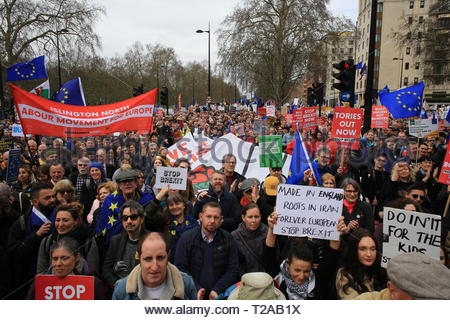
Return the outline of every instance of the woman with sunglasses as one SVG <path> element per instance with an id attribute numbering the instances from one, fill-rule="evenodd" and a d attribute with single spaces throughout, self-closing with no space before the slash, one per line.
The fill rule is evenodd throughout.
<path id="1" fill-rule="evenodd" d="M 370 206 L 367 202 L 361 200 L 361 188 L 359 184 L 353 179 L 349 178 L 345 178 L 340 187 L 344 190 L 344 197 L 342 213 L 344 220 L 345 224 L 352 230 L 359 228 L 364 228 L 374 233 L 374 219 L 372 210 Z"/>
<path id="2" fill-rule="evenodd" d="M 103 282 L 94 275 L 94 272 L 81 254 L 80 249 L 83 247 L 77 240 L 70 237 L 65 237 L 55 242 L 50 246 L 49 251 L 50 262 L 45 274 L 50 274 L 62 279 L 70 275 L 77 275 L 94 276 L 94 300 L 104 300 L 108 299 L 107 288 Z M 35 283 L 33 283 L 30 288 L 27 297 L 28 300 L 35 300 Z"/>
<path id="3" fill-rule="evenodd" d="M 56 207 L 63 206 L 67 205 L 68 203 L 76 201 L 76 196 L 75 189 L 71 181 L 67 179 L 63 179 L 63 180 L 58 181 L 55 185 L 53 189 L 54 192 L 56 197 Z"/>
<path id="4" fill-rule="evenodd" d="M 76 202 L 71 203 L 57 208 L 55 214 L 55 227 L 51 234 L 45 237 L 40 244 L 37 262 L 37 272 L 38 274 L 47 272 L 51 262 L 51 254 L 50 250 L 51 246 L 59 240 L 69 236 L 74 239 L 84 247 L 84 245 L 88 239 L 90 232 L 88 227 L 82 223 L 81 219 L 83 208 L 81 204 Z M 85 256 L 84 250 L 80 250 L 83 257 Z"/>

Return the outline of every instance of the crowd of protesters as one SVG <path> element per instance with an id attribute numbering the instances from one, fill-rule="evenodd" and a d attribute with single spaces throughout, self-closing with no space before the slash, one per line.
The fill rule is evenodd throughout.
<path id="1" fill-rule="evenodd" d="M 263 181 L 236 173 L 237 151 L 222 157 L 222 168 L 213 172 L 209 178 L 209 189 L 196 194 L 190 179 L 185 191 L 154 188 L 157 165 L 190 168 L 189 159 L 180 158 L 171 164 L 167 149 L 189 132 L 216 140 L 229 132 L 250 143 L 258 144 L 258 134 L 281 135 L 284 151 L 292 154 L 296 132 L 277 110 L 277 117 L 261 120 L 254 111 L 229 112 L 198 109 L 154 118 L 152 133 L 141 135 L 134 132 L 82 138 L 34 136 L 23 138 L 12 137 L 12 122 L 4 119 L 0 137 L 0 186 L 0 297 L 8 299 L 35 299 L 34 279 L 35 274 L 52 274 L 61 278 L 71 274 L 95 276 L 95 299 L 196 299 L 257 298 L 249 288 L 265 283 L 269 291 L 259 297 L 270 299 L 305 299 L 406 298 L 450 299 L 449 250 L 449 217 L 445 211 L 450 187 L 437 181 L 447 149 L 447 131 L 421 139 L 408 136 L 407 122 L 391 120 L 389 129 L 369 130 L 348 149 L 342 149 L 330 136 L 332 119 L 325 117 L 322 125 L 302 134 L 306 147 L 317 166 L 323 187 L 342 188 L 344 192 L 343 209 L 338 226 L 340 241 L 278 236 L 273 231 L 278 218 L 275 208 L 278 184 L 285 183 L 289 173 L 275 167 L 267 168 L 267 176 Z M 442 215 L 441 250 L 441 265 L 428 261 L 424 255 L 412 255 L 392 261 L 386 270 L 381 265 L 383 206 Z M 9 149 L 21 149 L 19 170 L 13 182 L 7 175 Z M 299 184 L 313 185 L 317 178 L 308 169 Z M 410 275 L 421 277 L 420 271 L 425 275 L 425 288 L 417 287 Z M 428 262 L 432 267 L 425 271 L 416 266 Z M 411 266 L 410 273 L 400 270 Z"/>

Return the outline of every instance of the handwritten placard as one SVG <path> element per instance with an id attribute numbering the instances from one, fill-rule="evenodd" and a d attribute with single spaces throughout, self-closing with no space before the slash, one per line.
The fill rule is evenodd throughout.
<path id="1" fill-rule="evenodd" d="M 155 188 L 159 189 L 163 188 L 168 187 L 173 190 L 186 190 L 187 180 L 187 168 L 160 167 L 157 167 L 155 182 Z"/>
<path id="2" fill-rule="evenodd" d="M 440 256 L 441 228 L 441 216 L 386 207 L 385 206 L 383 220 L 383 247 L 382 266 L 386 267 L 390 259 L 396 256 L 404 253 L 415 252 L 422 253 L 432 258 L 439 260 Z"/>
<path id="3" fill-rule="evenodd" d="M 313 238 L 332 240 L 339 240 L 339 235 L 337 228 L 338 219 L 341 215 L 344 195 L 342 189 L 326 188 L 305 186 L 281 184 L 278 189 L 276 204 L 276 208 L 278 215 L 278 221 L 274 229 L 274 234 L 300 237 L 305 236 Z"/>

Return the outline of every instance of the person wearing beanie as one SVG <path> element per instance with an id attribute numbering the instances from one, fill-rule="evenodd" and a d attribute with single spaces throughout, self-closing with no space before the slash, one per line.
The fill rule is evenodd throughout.
<path id="1" fill-rule="evenodd" d="M 437 260 L 420 253 L 405 253 L 392 258 L 387 265 L 387 273 L 388 275 L 387 288 L 377 292 L 366 292 L 356 297 L 355 300 L 411 300 L 415 299 L 426 300 L 450 300 L 450 270 L 444 265 Z"/>

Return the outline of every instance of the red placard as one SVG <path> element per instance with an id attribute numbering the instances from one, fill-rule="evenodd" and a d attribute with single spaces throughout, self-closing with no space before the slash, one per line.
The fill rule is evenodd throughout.
<path id="1" fill-rule="evenodd" d="M 371 128 L 388 128 L 389 124 L 389 112 L 387 108 L 383 106 L 372 106 L 371 124 Z"/>
<path id="2" fill-rule="evenodd" d="M 293 116 L 292 127 L 294 130 L 301 129 L 302 127 L 303 114 L 303 110 L 301 109 L 295 109 L 293 112 Z"/>
<path id="3" fill-rule="evenodd" d="M 445 157 L 440 173 L 439 180 L 438 182 L 445 184 L 450 185 L 450 148 L 447 148 L 447 149 Z"/>
<path id="4" fill-rule="evenodd" d="M 69 275 L 63 278 L 60 278 L 53 275 L 36 275 L 35 280 L 35 300 L 94 300 L 94 277 L 90 276 L 81 276 Z"/>
<path id="5" fill-rule="evenodd" d="M 265 117 L 266 115 L 266 109 L 265 107 L 261 107 L 257 109 L 257 113 L 259 117 Z"/>
<path id="6" fill-rule="evenodd" d="M 292 124 L 293 120 L 293 114 L 285 114 L 285 119 L 288 124 Z"/>
<path id="7" fill-rule="evenodd" d="M 351 146 L 354 141 L 360 138 L 362 123 L 363 125 L 363 114 L 364 110 L 344 107 L 336 107 L 334 111 L 334 115 L 332 123 L 332 137 L 337 141 L 340 146 Z"/>
<path id="8" fill-rule="evenodd" d="M 105 135 L 116 132 L 132 131 L 137 130 L 150 130 L 153 119 L 153 109 L 155 104 L 157 91 L 156 89 L 133 98 L 113 104 L 97 106 L 83 106 L 67 105 L 49 100 L 23 90 L 16 86 L 9 84 L 17 111 L 20 119 L 24 134 L 33 134 L 64 137 L 77 137 L 99 135 Z"/>
<path id="9" fill-rule="evenodd" d="M 304 108 L 302 109 L 303 113 L 302 116 L 302 125 L 304 129 L 312 129 L 316 127 L 317 125 L 317 107 L 309 107 L 308 108 Z"/>

